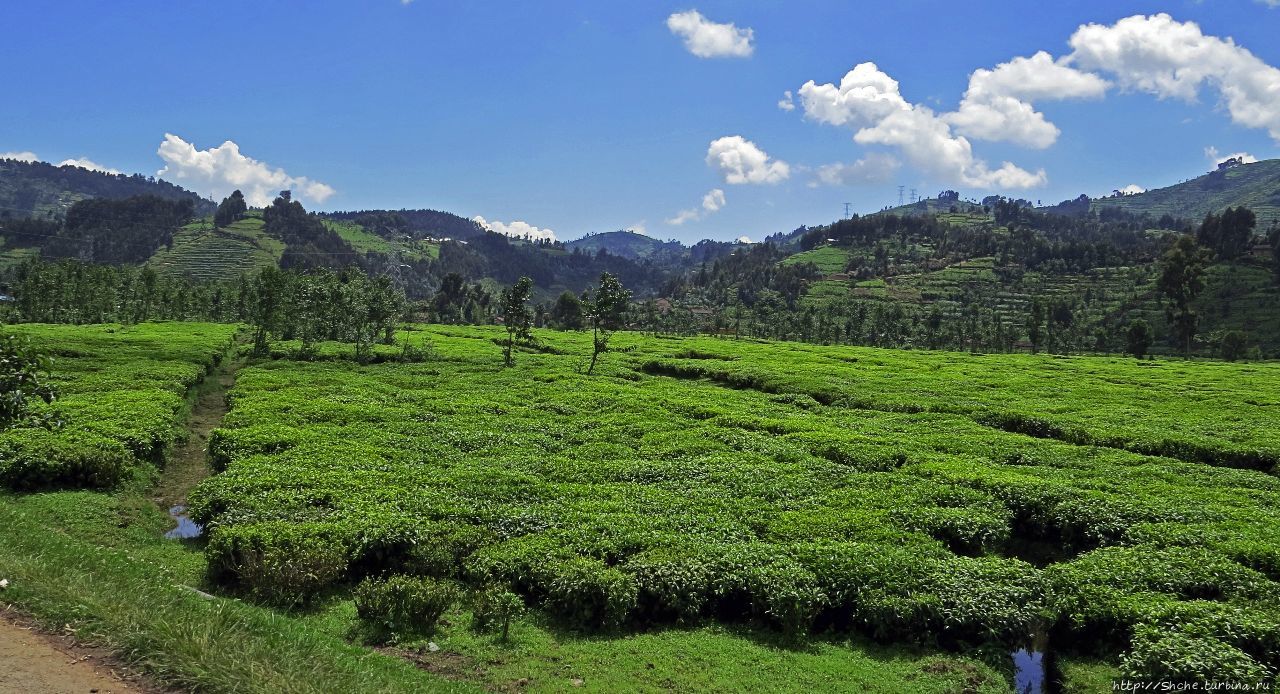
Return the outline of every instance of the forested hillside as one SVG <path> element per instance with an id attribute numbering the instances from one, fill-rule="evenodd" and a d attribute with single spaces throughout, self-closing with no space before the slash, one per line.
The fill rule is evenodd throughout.
<path id="1" fill-rule="evenodd" d="M 137 174 L 130 175 L 105 173 L 72 166 L 56 166 L 48 163 L 0 159 L 0 218 L 34 217 L 39 218 L 62 217 L 75 202 L 91 198 L 117 199 L 143 195 L 148 195 L 172 201 L 190 201 L 194 213 L 201 215 L 213 213 L 214 204 L 201 196 L 165 181 Z"/>
<path id="2" fill-rule="evenodd" d="M 1246 164 L 1225 163 L 1221 168 L 1182 183 L 1133 195 L 1119 195 L 1091 200 L 1093 210 L 1116 208 L 1136 213 L 1146 213 L 1156 217 L 1168 215 L 1199 220 L 1209 213 L 1219 213 L 1229 207 L 1245 206 L 1254 211 L 1257 216 L 1260 228 L 1268 228 L 1272 222 L 1280 221 L 1280 158 Z"/>
<path id="3" fill-rule="evenodd" d="M 233 194 L 211 216 L 182 196 L 177 201 L 152 195 L 78 200 L 59 218 L 11 216 L 0 222 L 0 271 L 16 293 L 36 291 L 53 277 L 131 280 L 138 268 L 154 273 L 183 306 L 171 315 L 226 320 L 229 298 L 242 293 L 247 281 L 265 268 L 386 275 L 401 289 L 418 316 L 453 322 L 486 323 L 499 319 L 502 288 L 528 276 L 539 324 L 566 320 L 562 313 L 605 272 L 618 278 L 636 297 L 630 325 L 655 332 L 685 334 L 702 332 L 839 344 L 984 351 L 1119 352 L 1188 352 L 1260 357 L 1280 353 L 1279 231 L 1265 215 L 1242 205 L 1218 213 L 1186 217 L 1172 212 L 1200 207 L 1181 202 L 1138 212 L 1143 200 L 1192 198 L 1217 185 L 1215 201 L 1258 200 L 1278 161 L 1228 167 L 1174 189 L 1091 201 L 1085 197 L 1038 209 L 1030 201 L 993 196 L 969 202 L 954 191 L 885 212 L 774 235 L 761 244 L 703 241 L 691 247 L 626 231 L 594 234 L 566 243 L 501 236 L 462 216 L 434 210 L 372 210 L 313 214 L 285 191 L 266 209 L 250 209 Z M 1182 235 L 1191 235 L 1190 279 L 1183 290 L 1168 285 L 1163 276 L 1169 255 Z M 36 259 L 101 263 L 124 268 L 110 273 L 31 268 Z M 91 290 L 62 290 L 64 298 Z"/>

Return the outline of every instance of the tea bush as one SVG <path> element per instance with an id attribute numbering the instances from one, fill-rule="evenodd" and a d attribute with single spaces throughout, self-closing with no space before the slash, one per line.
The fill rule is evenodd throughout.
<path id="1" fill-rule="evenodd" d="M 353 597 L 358 617 L 374 629 L 380 635 L 396 637 L 416 633 L 427 633 L 434 629 L 441 616 L 459 600 L 459 593 L 456 587 L 448 583 L 426 578 L 395 575 L 385 578 L 368 578 L 354 588 Z"/>
<path id="2" fill-rule="evenodd" d="M 1231 457 L 1252 450 L 1264 459 L 1280 450 L 1271 404 L 1280 402 L 1280 368 L 1270 364 L 1136 363 L 1131 360 L 915 353 L 702 339 L 650 339 L 620 332 L 617 354 L 592 378 L 578 372 L 579 356 L 590 350 L 581 334 L 539 334 L 548 349 L 524 353 L 513 368 L 501 369 L 492 328 L 427 327 L 406 339 L 432 343 L 433 360 L 422 364 L 263 360 L 240 372 L 227 419 L 210 446 L 222 470 L 192 494 L 192 517 L 210 528 L 208 555 L 219 580 L 269 594 L 274 579 L 286 596 L 311 595 L 389 573 L 459 580 L 473 589 L 503 589 L 562 623 L 579 628 L 644 628 L 673 622 L 752 621 L 801 635 L 815 628 L 859 632 L 883 639 L 963 647 L 1015 642 L 1043 623 L 1070 642 L 1115 656 L 1132 648 L 1139 629 L 1157 624 L 1235 648 L 1265 667 L 1275 667 L 1280 538 L 1280 480 Z"/>
<path id="3" fill-rule="evenodd" d="M 82 326 L 23 324 L 9 329 L 28 340 L 38 352 L 52 355 L 50 383 L 59 391 L 58 400 L 30 403 L 33 416 L 59 425 L 46 429 L 13 429 L 0 433 L 0 485 L 18 489 L 65 487 L 110 487 L 136 472 L 143 472 L 163 464 L 166 450 L 181 433 L 187 393 L 227 350 L 236 330 L 234 326 L 198 324 L 150 323 L 128 327 L 109 325 Z"/>

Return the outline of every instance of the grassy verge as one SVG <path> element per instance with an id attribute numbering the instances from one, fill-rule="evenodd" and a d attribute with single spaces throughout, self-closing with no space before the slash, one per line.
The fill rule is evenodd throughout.
<path id="1" fill-rule="evenodd" d="M 0 494 L 0 574 L 11 582 L 2 597 L 47 625 L 71 625 L 82 639 L 110 647 L 127 660 L 167 684 L 191 691 L 242 692 L 301 692 L 468 691 L 468 686 L 428 677 L 407 662 L 353 646 L 302 621 L 234 600 L 204 597 L 180 586 L 199 574 L 203 566 L 198 551 L 158 539 L 168 519 L 136 494 L 109 495 L 86 492 L 58 492 L 21 497 Z"/>

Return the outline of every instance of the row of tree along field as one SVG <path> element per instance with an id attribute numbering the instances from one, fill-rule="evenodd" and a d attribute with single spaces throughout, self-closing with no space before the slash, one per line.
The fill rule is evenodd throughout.
<path id="1" fill-rule="evenodd" d="M 1093 222 L 1045 214 L 999 199 L 990 220 L 959 223 L 948 218 L 876 216 L 844 221 L 802 233 L 797 244 L 810 250 L 794 256 L 772 242 L 743 247 L 669 279 L 658 291 L 643 285 L 619 322 L 623 327 L 661 334 L 712 334 L 836 344 L 1002 352 L 1015 350 L 1146 354 L 1161 351 L 1240 358 L 1266 356 L 1253 346 L 1280 338 L 1231 328 L 1204 331 L 1206 310 L 1215 326 L 1231 308 L 1229 299 L 1201 298 L 1215 268 L 1235 269 L 1256 255 L 1255 216 L 1245 208 L 1229 209 L 1191 226 L 1177 220 L 1159 220 L 1188 233 L 1145 233 L 1140 221 L 1115 211 Z M 30 260 L 11 268 L 6 278 L 11 300 L 0 304 L 0 319 L 16 322 L 136 322 L 159 319 L 254 322 L 260 337 L 299 334 L 305 343 L 341 332 L 363 353 L 385 325 L 406 319 L 451 324 L 492 324 L 506 321 L 508 288 L 447 272 L 425 297 L 400 271 L 388 272 L 384 261 L 349 261 L 330 268 L 347 246 L 341 237 L 284 192 L 262 213 L 267 233 L 286 242 L 281 272 L 269 268 L 260 274 L 207 283 L 161 274 L 146 266 Z M 151 238 L 190 212 L 190 204 L 159 200 L 87 201 L 53 238 L 54 245 L 72 243 L 68 230 L 82 230 L 95 248 L 112 236 L 92 231 L 125 224 L 139 238 Z M 586 329 L 586 293 L 564 290 L 552 300 L 532 276 L 524 292 L 532 328 Z M 878 276 L 852 295 L 837 281 L 837 298 L 818 301 L 819 290 L 834 284 L 806 257 L 826 247 L 836 276 Z M 990 258 L 988 266 L 947 286 L 947 263 L 929 258 L 979 255 Z M 216 209 L 215 225 L 231 225 L 248 211 L 242 196 L 231 195 Z M 1129 262 L 1090 286 L 1069 283 L 1078 273 Z M 1280 228 L 1268 234 L 1276 281 L 1280 283 Z M 336 329 L 326 314 L 337 312 L 358 324 Z M 899 296 L 911 280 L 920 299 L 906 300 Z M 902 268 L 929 267 L 932 262 L 944 270 L 903 274 Z M 378 216 L 371 228 L 400 229 Z M 608 275 L 625 284 L 627 273 L 602 272 Z M 1071 240 L 1047 242 L 1054 234 Z"/>

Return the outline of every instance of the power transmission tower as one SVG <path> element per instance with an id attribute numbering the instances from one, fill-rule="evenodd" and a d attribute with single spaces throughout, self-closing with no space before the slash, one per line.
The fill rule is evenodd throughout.
<path id="1" fill-rule="evenodd" d="M 899 206 L 902 206 L 904 203 L 904 193 L 905 185 L 899 185 L 898 190 Z"/>
<path id="2" fill-rule="evenodd" d="M 851 209 L 852 203 L 848 202 L 843 203 L 844 207 L 844 219 L 849 219 L 851 216 Z"/>
<path id="3" fill-rule="evenodd" d="M 919 199 L 917 194 L 917 190 L 914 188 L 910 190 L 911 202 L 914 203 L 918 201 Z"/>

